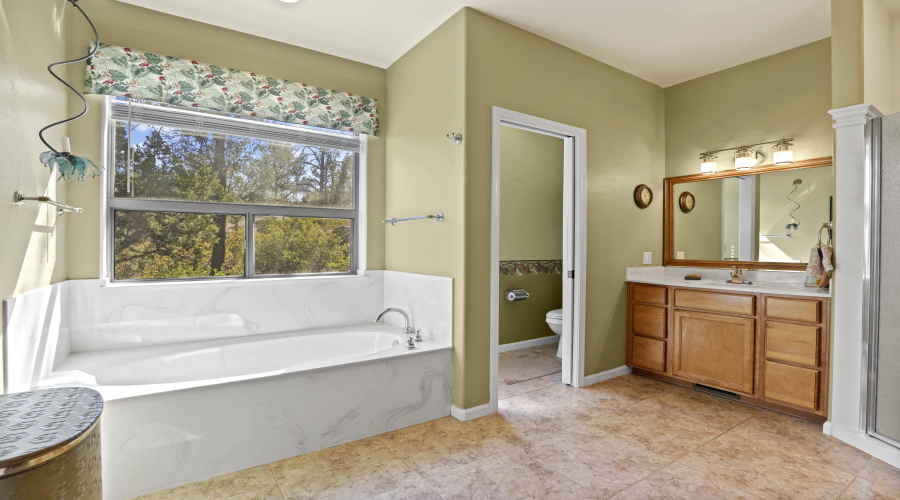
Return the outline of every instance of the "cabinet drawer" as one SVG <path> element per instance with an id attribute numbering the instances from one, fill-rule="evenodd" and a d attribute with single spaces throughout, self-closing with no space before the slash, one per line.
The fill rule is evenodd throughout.
<path id="1" fill-rule="evenodd" d="M 801 325 L 771 321 L 766 321 L 765 340 L 766 355 L 768 359 L 784 361 L 814 367 L 819 366 L 819 353 L 821 328 L 814 326 Z"/>
<path id="2" fill-rule="evenodd" d="M 765 361 L 764 399 L 785 403 L 812 410 L 818 410 L 819 404 L 818 398 L 819 390 L 819 370 L 803 368 L 770 361 Z"/>
<path id="3" fill-rule="evenodd" d="M 793 299 L 772 297 L 766 297 L 766 317 L 770 319 L 781 319 L 812 323 L 819 323 L 821 318 L 820 301 L 814 300 Z"/>
<path id="4" fill-rule="evenodd" d="M 635 336 L 632 339 L 632 363 L 635 367 L 664 372 L 666 368 L 666 346 L 664 341 Z"/>
<path id="5" fill-rule="evenodd" d="M 632 310 L 632 333 L 657 338 L 666 338 L 667 320 L 667 308 L 663 307 L 635 304 Z"/>
<path id="6" fill-rule="evenodd" d="M 667 304 L 667 287 L 635 284 L 633 287 L 633 301 L 638 302 L 652 304 L 663 305 Z"/>
<path id="7" fill-rule="evenodd" d="M 695 309 L 734 314 L 751 315 L 755 315 L 755 296 L 749 295 L 738 295 L 716 292 L 709 292 L 680 289 L 675 290 L 675 307 Z"/>

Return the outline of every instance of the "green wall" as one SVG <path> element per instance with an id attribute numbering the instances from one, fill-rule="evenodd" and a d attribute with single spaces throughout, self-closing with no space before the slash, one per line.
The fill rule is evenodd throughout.
<path id="1" fill-rule="evenodd" d="M 704 151 L 774 140 L 784 137 L 794 137 L 794 160 L 832 156 L 832 123 L 828 111 L 831 107 L 831 43 L 828 38 L 679 84 L 665 89 L 666 177 L 699 173 L 699 155 Z M 718 164 L 720 170 L 733 169 L 731 153 L 719 154 Z M 771 162 L 772 155 L 771 146 L 763 149 Z"/>
<path id="2" fill-rule="evenodd" d="M 0 219 L 4 237 L 0 239 L 0 299 L 22 293 L 66 279 L 66 239 L 68 224 L 74 216 L 57 217 L 54 211 L 34 202 L 16 206 L 10 202 L 13 192 L 20 190 L 27 196 L 46 195 L 63 202 L 67 200 L 67 183 L 55 181 L 55 177 L 39 160 L 39 154 L 48 150 L 39 139 L 38 132 L 44 126 L 67 117 L 68 90 L 46 71 L 47 64 L 66 59 L 66 40 L 70 13 L 64 0 L 48 0 L 36 2 L 0 0 L 0 90 L 3 96 L 2 112 L 0 116 L 0 150 L 4 155 L 0 185 L 3 201 L 0 205 Z M 68 126 L 62 125 L 49 130 L 44 136 L 56 148 L 60 148 L 60 137 L 66 135 Z"/>
<path id="3" fill-rule="evenodd" d="M 664 89 L 538 36 L 471 9 L 466 9 L 466 156 L 465 301 L 466 375 L 463 400 L 454 398 L 454 404 L 465 409 L 489 402 L 489 306 L 490 248 L 491 107 L 496 106 L 587 129 L 587 290 L 585 374 L 590 375 L 625 364 L 625 267 L 641 266 L 642 251 L 654 251 L 654 263 L 659 266 L 662 243 L 662 179 L 664 175 Z M 631 199 L 635 185 L 646 183 L 656 192 L 656 200 L 648 209 L 639 209 Z"/>
<path id="4" fill-rule="evenodd" d="M 444 223 L 390 227 L 386 235 L 386 269 L 444 275 L 454 278 L 453 405 L 464 409 L 489 403 L 489 301 L 491 269 L 490 260 L 491 108 L 497 106 L 586 129 L 588 138 L 588 233 L 586 375 L 624 365 L 625 285 L 624 268 L 641 265 L 641 252 L 652 250 L 659 266 L 662 232 L 661 188 L 664 175 L 664 89 L 552 42 L 465 7 L 388 69 L 388 189 L 387 204 L 388 216 L 443 209 L 447 218 Z M 657 194 L 657 201 L 643 211 L 631 201 L 634 186 L 646 182 Z M 450 132 L 460 132 L 465 137 L 460 147 L 443 137 Z"/>
<path id="5" fill-rule="evenodd" d="M 253 72 L 376 98 L 381 110 L 386 106 L 386 71 L 379 68 L 270 40 L 138 7 L 113 0 L 80 0 L 79 4 L 88 14 L 95 24 L 103 42 Z M 70 218 L 70 238 L 67 245 L 69 279 L 96 278 L 100 272 L 101 219 L 100 214 L 101 187 L 99 177 L 85 182 L 69 184 L 69 202 L 84 209 L 86 213 Z M 367 256 L 369 269 L 384 268 L 384 226 L 381 222 L 384 216 L 385 174 L 385 138 L 371 138 L 368 142 L 368 235 Z M 100 161 L 101 96 L 87 96 L 91 106 L 89 114 L 70 128 L 69 136 L 77 153 Z M 71 57 L 84 55 L 92 36 L 85 22 L 72 17 L 68 51 Z M 69 70 L 69 81 L 74 82 L 79 90 L 83 85 L 85 66 L 73 64 Z M 80 104 L 70 100 L 70 109 L 75 112 Z"/>
<path id="6" fill-rule="evenodd" d="M 562 231 L 564 146 L 563 139 L 502 125 L 500 129 L 500 260 L 561 260 L 563 256 L 563 235 Z M 500 300 L 499 319 L 499 341 L 500 345 L 553 335 L 545 320 L 546 312 L 562 307 L 562 274 L 539 274 L 523 276 L 500 276 L 500 292 L 510 288 L 525 288 L 530 294 L 529 300 L 514 302 Z"/>
<path id="7" fill-rule="evenodd" d="M 829 76 L 832 84 L 831 109 L 864 103 L 864 65 L 863 0 L 831 0 L 831 72 Z"/>
<path id="8" fill-rule="evenodd" d="M 525 301 L 509 302 L 502 298 L 499 303 L 499 344 L 501 345 L 540 338 L 554 335 L 546 321 L 546 315 L 549 311 L 562 308 L 562 298 L 563 276 L 559 274 L 539 274 L 523 276 L 500 275 L 499 286 L 501 294 L 508 289 L 526 289 L 531 296 Z"/>
<path id="9" fill-rule="evenodd" d="M 564 146 L 563 139 L 502 125 L 500 129 L 500 260 L 561 260 L 563 256 L 563 235 L 562 231 Z"/>
<path id="10" fill-rule="evenodd" d="M 385 235 L 386 269 L 399 271 L 453 277 L 453 401 L 460 407 L 463 400 L 470 360 L 479 361 L 477 354 L 467 351 L 467 339 L 464 334 L 465 294 L 464 258 L 466 217 L 464 193 L 466 187 L 465 164 L 465 144 L 469 141 L 465 120 L 465 14 L 457 13 L 387 69 L 388 109 L 382 128 L 387 142 L 387 177 L 386 214 L 390 217 L 416 216 L 444 211 L 444 222 L 416 221 L 387 227 Z M 445 136 L 452 132 L 463 134 L 463 145 L 457 145 Z"/>

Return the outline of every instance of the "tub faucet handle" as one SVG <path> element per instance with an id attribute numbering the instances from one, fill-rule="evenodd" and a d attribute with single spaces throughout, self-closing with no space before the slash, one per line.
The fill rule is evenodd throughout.
<path id="1" fill-rule="evenodd" d="M 415 341 L 418 342 L 422 342 L 423 340 L 423 338 L 421 334 L 421 329 L 416 329 Z"/>

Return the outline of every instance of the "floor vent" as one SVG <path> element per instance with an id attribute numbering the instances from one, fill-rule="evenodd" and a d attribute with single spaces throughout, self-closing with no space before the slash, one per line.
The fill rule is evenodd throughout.
<path id="1" fill-rule="evenodd" d="M 700 384 L 694 383 L 693 386 L 694 389 L 703 392 L 717 396 L 726 398 L 731 399 L 738 400 L 741 398 L 738 394 L 720 389 Z"/>

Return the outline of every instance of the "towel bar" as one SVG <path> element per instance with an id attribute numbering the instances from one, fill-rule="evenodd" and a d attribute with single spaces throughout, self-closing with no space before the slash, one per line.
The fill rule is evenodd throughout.
<path id="1" fill-rule="evenodd" d="M 383 220 L 383 223 L 389 223 L 393 226 L 395 226 L 397 222 L 425 219 L 435 219 L 439 222 L 443 221 L 444 216 L 442 212 L 439 212 L 435 215 L 430 215 L 414 217 L 402 218 L 395 218 L 391 219 Z"/>
<path id="2" fill-rule="evenodd" d="M 82 213 L 83 209 L 74 207 L 54 201 L 50 197 L 46 196 L 27 197 L 20 191 L 16 191 L 13 198 L 16 205 L 21 205 L 26 201 L 34 201 L 40 203 L 45 203 L 53 206 L 57 208 L 57 215 L 61 215 L 67 212 L 78 213 Z"/>

